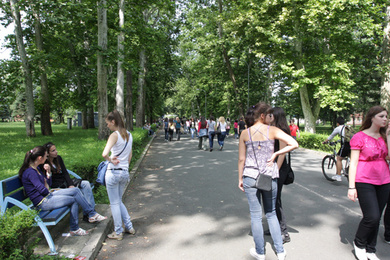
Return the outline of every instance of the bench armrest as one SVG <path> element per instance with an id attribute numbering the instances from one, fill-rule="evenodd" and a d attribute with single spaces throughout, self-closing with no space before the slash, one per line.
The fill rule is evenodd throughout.
<path id="1" fill-rule="evenodd" d="M 68 169 L 67 168 L 68 173 L 78 179 L 82 179 L 79 175 L 72 171 Z"/>
<path id="2" fill-rule="evenodd" d="M 1 206 L 1 213 L 4 214 L 8 206 L 8 203 L 11 203 L 23 210 L 29 210 L 30 208 L 31 207 L 27 206 L 23 203 L 18 200 L 15 199 L 10 197 L 6 197 L 3 202 Z"/>

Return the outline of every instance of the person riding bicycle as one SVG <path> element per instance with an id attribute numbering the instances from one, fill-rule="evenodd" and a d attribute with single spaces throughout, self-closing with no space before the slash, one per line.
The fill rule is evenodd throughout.
<path id="1" fill-rule="evenodd" d="M 345 121 L 343 117 L 338 117 L 336 120 L 337 127 L 335 128 L 331 134 L 323 144 L 325 144 L 332 140 L 336 135 L 340 135 L 341 139 L 341 145 L 340 149 L 337 154 L 336 167 L 337 173 L 336 175 L 332 177 L 332 179 L 338 181 L 342 181 L 341 174 L 342 165 L 342 161 L 344 158 L 349 156 L 351 151 L 349 141 L 346 140 L 345 130 L 346 126 L 344 125 Z"/>

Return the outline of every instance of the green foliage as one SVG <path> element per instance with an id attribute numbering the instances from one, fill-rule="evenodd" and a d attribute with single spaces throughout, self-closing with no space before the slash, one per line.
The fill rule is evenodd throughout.
<path id="1" fill-rule="evenodd" d="M 28 231 L 32 228 L 32 227 L 35 222 L 34 219 L 37 214 L 34 210 L 21 211 L 17 213 L 7 210 L 5 214 L 0 217 L 0 259 L 33 259 L 33 249 L 36 245 L 38 241 L 37 238 L 31 238 L 32 233 Z"/>
<path id="2" fill-rule="evenodd" d="M 322 142 L 326 140 L 329 135 L 321 134 L 314 134 L 305 132 L 301 132 L 301 137 L 297 139 L 298 142 L 300 147 L 303 148 L 328 152 L 332 152 L 333 148 L 327 144 L 322 144 Z M 338 139 L 333 139 L 336 140 Z"/>

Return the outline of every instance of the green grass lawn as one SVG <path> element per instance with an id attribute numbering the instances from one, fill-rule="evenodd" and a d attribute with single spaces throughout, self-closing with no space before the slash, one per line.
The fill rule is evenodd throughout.
<path id="1" fill-rule="evenodd" d="M 80 127 L 73 127 L 70 131 L 65 124 L 59 125 L 52 125 L 53 132 L 53 136 L 42 136 L 39 123 L 35 125 L 36 137 L 32 138 L 26 136 L 25 124 L 21 122 L 5 123 L 0 124 L 0 143 L 1 147 L 0 158 L 0 179 L 4 179 L 11 176 L 16 175 L 23 162 L 26 152 L 37 146 L 42 145 L 50 141 L 56 145 L 59 154 L 63 157 L 66 167 L 74 171 L 87 179 L 95 178 L 96 174 L 96 168 L 102 159 L 101 155 L 106 143 L 106 140 L 98 141 L 98 129 L 90 129 L 84 130 Z M 133 156 L 132 165 L 138 159 L 139 155 L 143 150 L 145 144 L 148 140 L 146 130 L 136 129 L 132 132 L 133 138 Z"/>

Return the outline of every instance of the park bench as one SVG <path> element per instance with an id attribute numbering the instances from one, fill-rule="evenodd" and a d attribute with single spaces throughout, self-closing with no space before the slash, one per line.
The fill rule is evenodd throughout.
<path id="1" fill-rule="evenodd" d="M 0 204 L 1 214 L 4 214 L 6 210 L 15 206 L 20 208 L 22 210 L 28 210 L 33 208 L 33 205 L 27 205 L 22 202 L 28 198 L 24 191 L 22 183 L 17 175 L 0 181 Z M 48 229 L 47 230 L 47 226 L 54 226 L 70 212 L 70 207 L 66 206 L 55 210 L 45 211 L 39 211 L 38 215 L 35 219 L 36 225 L 40 227 L 45 237 L 51 251 L 49 255 L 54 255 L 58 254 L 55 247 L 54 242 Z M 82 178 L 72 171 L 68 170 L 68 173 L 75 178 L 80 179 Z M 92 189 L 93 187 L 92 183 L 91 185 Z"/>

